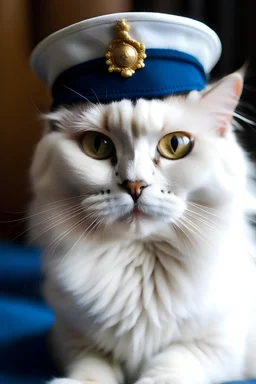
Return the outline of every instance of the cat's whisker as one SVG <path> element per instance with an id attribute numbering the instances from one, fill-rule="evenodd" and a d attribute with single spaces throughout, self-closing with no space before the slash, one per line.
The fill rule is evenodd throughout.
<path id="1" fill-rule="evenodd" d="M 193 201 L 188 201 L 188 203 L 195 206 L 204 208 L 204 209 L 209 211 L 210 212 L 215 211 L 219 211 L 215 208 L 213 208 L 209 206 L 207 206 L 204 204 L 197 203 Z"/>
<path id="2" fill-rule="evenodd" d="M 185 212 L 185 217 L 186 219 L 191 221 L 195 227 L 199 230 L 202 224 L 205 226 L 206 226 L 213 229 L 214 230 L 220 232 L 220 231 L 217 227 L 212 225 L 206 220 L 202 219 L 194 214 L 192 211 L 192 213 L 187 210 Z"/>
<path id="3" fill-rule="evenodd" d="M 39 225 L 51 220 L 62 214 L 66 213 L 69 211 L 81 206 L 80 201 L 79 203 L 73 204 L 67 204 L 59 206 L 57 206 L 48 210 L 40 211 L 29 217 L 29 218 L 39 216 L 44 216 L 46 212 L 47 214 L 50 212 L 51 212 L 50 216 L 40 222 L 39 222 L 35 225 Z M 56 216 L 54 213 L 55 209 L 57 211 Z M 58 210 L 62 209 L 61 210 L 61 211 Z M 32 228 L 31 226 L 30 228 Z"/>
<path id="4" fill-rule="evenodd" d="M 103 223 L 102 237 L 103 242 L 105 241 L 104 238 L 105 231 L 107 226 L 108 226 L 109 222 L 109 218 L 108 217 L 104 215 L 99 221 L 100 222 L 99 226 L 100 225 Z M 111 229 L 112 231 L 112 228 Z"/>
<path id="5" fill-rule="evenodd" d="M 102 234 L 104 243 L 105 242 L 105 238 L 104 237 L 106 229 L 109 223 L 109 219 L 107 218 L 105 218 L 105 223 L 103 227 L 103 231 Z M 112 226 L 110 227 L 112 232 L 113 229 Z M 112 233 L 113 235 L 113 232 Z"/>
<path id="6" fill-rule="evenodd" d="M 256 87 L 250 86 L 252 85 L 244 84 L 244 89 L 249 91 L 250 92 L 256 92 Z"/>
<path id="7" fill-rule="evenodd" d="M 35 109 L 39 114 L 40 115 L 44 113 L 42 112 L 41 112 L 35 103 L 31 95 L 29 97 L 32 104 Z"/>
<path id="8" fill-rule="evenodd" d="M 244 130 L 244 126 L 239 122 L 237 120 L 233 119 L 232 124 L 233 128 L 238 131 L 242 131 Z"/>
<path id="9" fill-rule="evenodd" d="M 103 106 L 100 102 L 98 97 L 94 89 L 93 88 L 89 89 L 93 92 L 97 100 L 97 104 L 98 102 L 97 106 L 101 109 L 99 110 L 104 113 L 105 116 L 106 112 L 107 111 L 105 111 Z"/>
<path id="10" fill-rule="evenodd" d="M 62 259 L 60 265 L 64 260 L 71 252 L 84 236 L 84 239 L 86 239 L 93 230 L 99 227 L 104 220 L 104 218 L 100 220 L 97 218 L 95 218 L 95 219 L 82 233 L 79 237 L 78 239 L 72 247 L 68 252 Z M 64 237 L 64 238 L 70 234 L 71 232 L 70 230 Z M 79 225 L 84 223 L 86 220 L 85 218 Z M 76 225 L 76 227 L 72 229 L 72 231 L 77 227 Z M 60 241 L 63 240 L 62 238 Z"/>
<path id="11" fill-rule="evenodd" d="M 195 231 L 199 232 L 197 233 L 202 233 L 202 232 L 201 228 L 192 221 L 187 217 L 184 215 L 183 214 L 182 220 L 183 220 L 191 225 L 191 227 L 195 229 Z"/>
<path id="12" fill-rule="evenodd" d="M 191 234 L 194 234 L 194 238 L 196 239 L 196 237 L 199 238 L 209 246 L 210 246 L 209 242 L 202 236 L 203 234 L 203 232 L 195 226 L 193 222 L 187 218 L 183 217 L 183 218 L 178 219 L 185 228 L 187 228 L 188 232 L 189 230 Z M 199 242 L 198 244 L 200 244 Z"/>
<path id="13" fill-rule="evenodd" d="M 81 98 L 85 100 L 91 105 L 94 107 L 95 107 L 95 104 L 86 97 L 80 93 L 69 87 L 63 84 L 61 84 L 61 85 L 69 90 L 74 93 L 81 97 Z"/>
<path id="14" fill-rule="evenodd" d="M 188 229 L 183 223 L 181 218 L 176 218 L 173 224 L 188 238 L 192 245 L 196 248 L 195 245 L 195 243 L 191 240 L 194 239 L 196 240 L 193 235 L 189 230 L 188 234 L 182 227 L 183 225 L 185 229 Z M 190 233 L 192 236 L 191 238 L 189 235 Z"/>
<path id="15" fill-rule="evenodd" d="M 93 226 L 94 223 L 97 222 L 97 217 L 90 225 L 87 229 L 86 227 L 85 229 L 75 242 L 68 252 L 66 253 L 59 264 L 59 266 L 60 266 L 72 251 L 77 245 L 84 236 L 87 233 L 91 226 Z M 64 237 L 68 236 L 71 232 L 72 231 L 76 228 L 78 227 L 76 225 L 72 230 L 67 233 Z M 82 220 L 81 225 L 84 221 L 86 220 Z M 62 237 L 62 239 L 60 241 L 64 239 Z"/>
<path id="16" fill-rule="evenodd" d="M 188 245 L 187 241 L 185 241 L 184 236 L 184 234 L 189 241 L 195 248 L 196 250 L 196 247 L 193 242 L 190 238 L 188 234 L 181 228 L 179 224 L 174 222 L 173 225 L 175 235 L 178 241 L 178 237 L 176 236 L 179 234 L 182 240 L 187 252 L 187 254 L 189 258 L 191 264 L 191 268 L 192 268 L 195 275 L 196 275 L 195 270 L 193 267 L 193 262 L 190 249 Z M 177 228 L 179 232 L 177 235 L 177 230 Z"/>
<path id="17" fill-rule="evenodd" d="M 237 113 L 233 113 L 233 116 L 242 121 L 256 126 L 256 122 L 247 118 L 243 115 L 241 113 L 235 112 Z"/>
<path id="18" fill-rule="evenodd" d="M 82 213 L 83 213 L 83 209 L 82 207 L 78 207 L 76 212 L 70 213 L 72 214 L 67 214 L 65 217 L 58 221 L 54 223 L 48 227 L 42 232 L 40 233 L 29 242 L 33 243 L 37 238 L 39 238 L 49 231 L 50 230 L 58 226 L 59 225 L 61 225 L 67 221 L 77 216 Z"/>
<path id="19" fill-rule="evenodd" d="M 46 219 L 40 222 L 39 222 L 30 228 L 34 228 L 34 227 L 39 225 L 39 226 L 48 222 L 51 222 L 57 218 L 59 218 L 60 221 L 58 221 L 59 223 L 63 219 L 71 214 L 72 214 L 80 210 L 82 210 L 81 204 L 79 203 L 75 205 L 73 205 L 67 209 L 64 210 L 60 212 L 55 215 L 52 215 Z"/>
<path id="20" fill-rule="evenodd" d="M 176 237 L 177 242 L 178 244 L 178 236 L 179 234 L 181 238 L 185 247 L 186 247 L 188 251 L 190 249 L 187 246 L 187 244 L 185 240 L 184 239 L 183 235 L 185 235 L 184 231 L 179 227 L 179 224 L 174 221 L 175 222 L 171 222 L 171 225 L 174 230 L 174 233 Z M 178 234 L 177 231 L 177 227 L 180 232 Z M 179 244 L 178 245 L 179 247 Z"/>
<path id="21" fill-rule="evenodd" d="M 37 216 L 41 214 L 49 212 L 55 209 L 61 208 L 70 205 L 68 204 L 72 204 L 72 203 L 68 202 L 62 205 L 47 209 L 48 210 L 43 210 L 30 215 L 28 215 L 22 218 L 18 219 L 2 221 L 0 223 L 9 223 L 22 222 L 27 220 L 31 218 L 32 217 Z M 61 200 L 43 205 L 34 206 L 34 209 L 40 208 L 46 206 L 56 204 L 65 200 L 73 200 L 75 199 L 79 201 L 81 200 L 77 197 L 73 198 L 72 198 Z M 17 212 L 7 213 L 10 214 L 20 214 L 28 212 L 26 211 L 19 211 L 21 212 Z"/>
<path id="22" fill-rule="evenodd" d="M 53 201 L 49 203 L 36 205 L 36 206 L 34 207 L 39 208 L 47 206 L 52 205 L 59 203 L 61 203 L 65 201 L 71 201 L 71 204 L 73 200 L 81 199 L 79 200 L 81 200 L 85 198 L 89 195 L 91 194 L 86 193 L 88 194 L 80 194 L 76 196 L 74 196 L 67 198 Z"/>
<path id="23" fill-rule="evenodd" d="M 172 191 L 175 186 L 178 186 L 178 184 L 173 178 L 170 183 L 168 180 L 165 185 L 166 185 L 166 187 Z"/>
<path id="24" fill-rule="evenodd" d="M 203 205 L 190 202 L 187 201 L 187 203 L 196 209 L 197 209 L 206 213 L 206 215 L 209 215 L 214 216 L 219 219 L 223 221 L 224 222 L 227 218 L 226 216 L 222 215 L 222 216 L 218 214 L 218 215 L 212 212 L 216 211 L 214 212 L 219 212 L 218 210 L 211 208 L 207 208 L 204 206 Z M 251 219 L 247 214 L 247 220 L 250 222 L 256 222 L 252 219 Z"/>
<path id="25" fill-rule="evenodd" d="M 62 86 L 68 89 L 72 92 L 78 95 L 88 102 L 94 108 L 100 110 L 98 111 L 105 114 L 105 111 L 101 103 L 100 103 L 98 98 L 94 90 L 92 88 L 91 90 L 95 95 L 99 103 L 100 104 L 96 104 L 94 103 L 86 97 L 80 93 L 69 87 L 63 84 L 62 85 Z"/>
<path id="26" fill-rule="evenodd" d="M 68 213 L 71 213 L 79 208 L 81 208 L 81 204 L 79 200 L 79 202 L 75 204 L 70 204 L 64 207 L 59 207 L 59 206 L 54 209 L 58 210 L 56 214 L 52 213 L 49 217 L 40 222 L 40 221 L 36 224 L 34 225 L 37 226 L 41 224 L 45 224 L 46 222 L 54 220 L 59 217 Z M 41 212 L 42 216 L 44 216 L 44 212 L 45 211 Z M 60 210 L 62 211 L 59 211 L 59 208 L 64 208 Z M 31 228 L 33 228 L 32 226 Z"/>
<path id="27" fill-rule="evenodd" d="M 93 214 L 92 212 L 91 214 L 87 215 L 86 216 L 81 218 L 78 222 L 75 222 L 72 226 L 68 228 L 58 236 L 50 243 L 46 249 L 52 250 L 53 249 L 55 250 L 63 239 L 68 235 L 75 229 L 80 225 L 82 225 L 87 220 L 94 215 Z"/>
<path id="28" fill-rule="evenodd" d="M 186 211 L 192 212 L 193 213 L 199 217 L 200 217 L 209 221 L 210 222 L 214 223 L 216 222 L 212 220 L 214 220 L 210 214 L 205 212 L 197 212 L 198 208 L 199 207 L 191 206 L 192 210 L 186 207 Z M 210 216 L 211 218 L 207 217 Z"/>
<path id="29" fill-rule="evenodd" d="M 90 227 L 90 231 L 86 233 L 86 237 L 84 238 L 87 238 L 92 231 L 99 228 L 100 225 L 104 222 L 105 218 L 99 219 L 100 218 L 96 218 L 92 224 L 87 228 L 89 229 Z"/>
<path id="30" fill-rule="evenodd" d="M 18 239 L 18 238 L 35 228 L 41 225 L 61 217 L 63 215 L 73 213 L 77 210 L 78 207 L 80 207 L 80 204 L 76 204 L 78 205 L 73 206 L 66 210 L 61 212 L 56 215 L 49 217 L 29 227 L 28 227 L 18 235 L 14 238 L 11 240 L 14 241 Z"/>
<path id="31" fill-rule="evenodd" d="M 213 220 L 212 216 L 207 213 L 199 213 L 196 211 L 197 209 L 195 206 L 193 210 L 192 210 L 188 208 L 186 208 L 186 212 L 190 212 L 192 214 L 196 216 L 194 217 L 200 218 L 205 221 L 205 222 L 210 223 L 214 225 L 216 225 L 216 221 Z M 210 218 L 207 216 L 211 216 Z M 215 218 L 218 219 L 219 221 L 219 218 Z"/>
<path id="32" fill-rule="evenodd" d="M 197 221 L 211 228 L 216 231 L 220 232 L 220 228 L 217 227 L 216 223 L 212 222 L 214 221 L 209 220 L 205 217 L 193 211 L 186 208 L 186 212 L 189 216 L 193 218 Z"/>
<path id="33" fill-rule="evenodd" d="M 203 205 L 199 204 L 189 201 L 187 201 L 187 204 L 192 205 L 190 206 L 194 207 L 199 210 L 204 212 L 209 215 L 216 217 L 222 220 L 226 219 L 225 218 L 225 217 L 213 212 L 218 212 L 219 214 L 219 210 L 213 208 L 207 207 Z"/>
<path id="34" fill-rule="evenodd" d="M 239 107 L 241 106 L 246 108 L 254 112 L 256 112 L 256 108 L 252 105 L 248 103 L 243 101 L 244 100 L 240 100 L 239 103 L 238 107 L 238 111 L 239 111 Z"/>
<path id="35" fill-rule="evenodd" d="M 196 249 L 198 244 L 196 246 L 193 240 L 193 238 L 196 242 L 197 241 L 192 234 L 192 237 L 189 236 L 190 232 L 190 230 L 188 234 L 182 227 L 183 223 L 182 222 L 180 219 L 176 219 L 174 223 L 172 224 L 177 227 L 179 231 L 181 231 L 188 239 L 195 249 Z M 184 227 L 187 229 L 185 226 Z"/>
<path id="36" fill-rule="evenodd" d="M 237 131 L 244 131 L 245 127 L 244 124 L 243 124 L 237 120 L 233 119 L 233 123 L 232 123 L 235 129 L 237 129 Z M 248 126 L 253 130 L 251 131 L 256 132 L 256 129 L 251 125 L 256 125 L 256 123 L 252 123 L 245 121 L 241 119 L 239 120 L 241 120 L 245 123 L 246 123 L 248 128 Z"/>

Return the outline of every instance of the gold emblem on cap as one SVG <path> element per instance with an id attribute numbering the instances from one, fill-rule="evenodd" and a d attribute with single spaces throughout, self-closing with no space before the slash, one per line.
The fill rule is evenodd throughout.
<path id="1" fill-rule="evenodd" d="M 128 33 L 130 28 L 126 23 L 125 19 L 123 19 L 116 22 L 116 28 L 117 38 L 109 43 L 108 50 L 105 56 L 107 59 L 106 63 L 109 67 L 107 71 L 120 73 L 124 77 L 131 77 L 135 72 L 135 70 L 145 67 L 144 60 L 147 57 L 145 53 L 145 45 L 131 38 Z"/>

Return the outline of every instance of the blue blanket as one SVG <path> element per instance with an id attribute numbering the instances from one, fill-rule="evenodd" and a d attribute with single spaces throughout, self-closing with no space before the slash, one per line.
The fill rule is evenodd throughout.
<path id="1" fill-rule="evenodd" d="M 27 248 L 17 245 L 0 244 L 0 384 L 43 384 L 51 378 L 59 375 L 51 359 L 47 343 L 47 337 L 49 329 L 53 321 L 53 314 L 40 297 L 40 286 L 41 282 L 39 253 L 37 249 Z M 256 384 L 256 380 L 243 382 L 249 384 Z"/>

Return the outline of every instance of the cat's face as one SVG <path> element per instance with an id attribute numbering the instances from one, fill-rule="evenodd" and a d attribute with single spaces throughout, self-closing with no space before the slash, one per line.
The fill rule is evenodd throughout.
<path id="1" fill-rule="evenodd" d="M 190 208 L 190 202 L 195 201 L 212 206 L 220 205 L 233 198 L 235 191 L 240 188 L 244 173 L 244 163 L 242 154 L 230 129 L 230 118 L 241 90 L 241 76 L 236 74 L 228 77 L 208 93 L 204 95 L 194 92 L 188 96 L 175 96 L 162 100 L 138 100 L 135 104 L 128 100 L 112 103 L 108 105 L 91 105 L 87 103 L 71 108 L 63 108 L 48 116 L 56 130 L 45 135 L 38 147 L 32 169 L 32 174 L 35 191 L 38 196 L 42 196 L 44 201 L 67 199 L 78 201 L 81 209 L 79 213 L 86 225 L 132 229 L 138 233 L 148 234 L 173 223 L 179 223 Z"/>

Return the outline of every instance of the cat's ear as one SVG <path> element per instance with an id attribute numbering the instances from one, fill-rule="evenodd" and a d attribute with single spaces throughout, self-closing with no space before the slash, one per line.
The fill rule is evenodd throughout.
<path id="1" fill-rule="evenodd" d="M 67 124 L 70 120 L 71 119 L 73 114 L 71 110 L 70 110 L 66 108 L 62 107 L 58 109 L 58 110 L 41 115 L 41 119 L 46 122 L 45 123 L 45 133 L 48 133 L 54 131 L 60 131 L 64 130 Z"/>
<path id="2" fill-rule="evenodd" d="M 227 131 L 231 128 L 231 124 L 233 116 L 241 95 L 243 87 L 244 73 L 244 68 L 221 79 L 221 80 L 209 87 L 201 93 L 200 106 L 205 113 L 211 118 L 217 131 L 220 136 L 224 136 Z"/>

